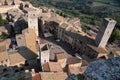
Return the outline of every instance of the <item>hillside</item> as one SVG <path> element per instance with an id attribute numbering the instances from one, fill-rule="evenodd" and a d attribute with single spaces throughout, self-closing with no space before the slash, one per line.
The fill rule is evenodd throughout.
<path id="1" fill-rule="evenodd" d="M 48 6 L 56 9 L 56 12 L 65 17 L 67 16 L 68 17 L 79 17 L 83 23 L 87 23 L 95 25 L 99 25 L 102 19 L 106 17 L 110 17 L 116 20 L 117 20 L 118 24 L 117 22 L 117 26 L 120 26 L 120 1 L 118 0 L 27 0 L 29 1 L 35 6 L 40 6 L 40 5 L 44 6 Z"/>

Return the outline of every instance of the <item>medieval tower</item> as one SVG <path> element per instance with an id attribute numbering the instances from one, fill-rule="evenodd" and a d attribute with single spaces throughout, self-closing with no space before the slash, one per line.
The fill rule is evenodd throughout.
<path id="1" fill-rule="evenodd" d="M 28 14 L 28 27 L 34 29 L 37 36 L 39 36 L 38 24 L 38 20 L 39 14 L 40 14 L 38 10 L 31 10 L 33 11 L 29 11 Z"/>
<path id="2" fill-rule="evenodd" d="M 96 43 L 98 47 L 103 47 L 103 49 L 106 45 L 108 41 L 115 26 L 116 22 L 116 21 L 110 18 L 105 18 L 103 21 L 98 33 L 96 38 L 95 43 Z"/>
<path id="3" fill-rule="evenodd" d="M 40 44 L 40 50 L 39 53 L 40 51 L 39 55 L 41 64 L 41 67 L 44 63 L 49 62 L 50 56 L 50 47 L 48 43 L 43 43 L 45 44 Z"/>

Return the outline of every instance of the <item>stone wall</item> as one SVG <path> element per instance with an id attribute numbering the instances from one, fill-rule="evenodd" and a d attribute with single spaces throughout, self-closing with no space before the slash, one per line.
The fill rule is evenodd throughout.
<path id="1" fill-rule="evenodd" d="M 8 10 L 12 9 L 16 9 L 20 6 L 19 5 L 16 5 L 12 6 L 1 6 L 0 9 L 0 13 L 7 13 Z"/>

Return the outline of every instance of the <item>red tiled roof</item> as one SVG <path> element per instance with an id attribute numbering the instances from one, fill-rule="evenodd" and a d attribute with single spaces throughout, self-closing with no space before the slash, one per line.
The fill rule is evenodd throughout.
<path id="1" fill-rule="evenodd" d="M 47 72 L 63 72 L 61 65 L 57 62 L 47 62 L 49 63 L 45 63 L 43 66 L 44 71 Z"/>
<path id="2" fill-rule="evenodd" d="M 32 80 L 42 80 L 40 78 L 40 74 L 35 75 L 33 78 L 32 76 Z"/>

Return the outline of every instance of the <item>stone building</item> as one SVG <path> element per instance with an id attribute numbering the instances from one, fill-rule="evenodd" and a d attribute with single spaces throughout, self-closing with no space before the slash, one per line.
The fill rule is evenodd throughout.
<path id="1" fill-rule="evenodd" d="M 93 59 L 94 58 L 98 58 L 96 59 L 102 58 L 107 59 L 108 57 L 109 52 L 108 52 L 106 48 L 98 47 L 94 44 L 93 45 L 87 44 L 89 45 L 85 45 L 87 46 L 83 49 L 86 49 L 84 51 L 84 55 L 85 55 L 90 58 Z"/>
<path id="2" fill-rule="evenodd" d="M 15 8 L 8 10 L 7 17 L 9 20 L 10 21 L 16 22 L 18 19 L 24 16 L 24 14 L 21 10 L 17 9 L 13 9 Z"/>
<path id="3" fill-rule="evenodd" d="M 56 54 L 56 59 L 57 61 L 61 66 L 65 72 L 67 72 L 68 75 L 75 74 L 82 74 L 86 69 L 88 65 L 88 64 L 89 63 L 84 60 L 79 59 L 75 57 L 71 57 L 69 55 L 69 57 L 65 55 L 67 54 L 62 53 L 58 53 L 60 54 Z"/>
<path id="4" fill-rule="evenodd" d="M 107 50 L 105 47 L 105 46 L 106 43 L 107 45 L 107 42 L 109 38 L 116 23 L 114 20 L 110 20 L 109 22 L 109 18 L 105 18 L 105 22 L 106 21 L 108 22 L 103 23 L 104 28 L 105 27 L 103 32 L 103 29 L 101 33 L 103 36 L 104 31 L 106 34 L 106 30 L 105 32 L 106 29 L 109 34 L 104 35 L 103 37 L 106 36 L 108 37 L 104 37 L 108 39 L 105 39 L 105 44 L 104 43 L 103 38 L 99 39 L 101 38 L 99 38 L 100 32 L 98 33 L 98 37 L 96 37 L 96 41 L 94 37 L 93 39 L 93 36 L 89 35 L 88 34 L 83 32 L 84 31 L 79 31 L 74 28 L 73 25 L 70 24 L 65 22 L 61 23 L 63 22 L 58 23 L 58 25 L 55 26 L 54 23 L 51 25 L 49 23 L 45 26 L 47 26 L 49 30 L 53 30 L 54 34 L 56 34 L 55 37 L 70 44 L 72 48 L 76 50 L 77 51 L 79 51 L 81 55 L 85 55 L 90 58 L 99 58 L 104 56 L 104 58 L 109 58 L 107 57 L 109 52 Z M 94 42 L 98 41 L 98 40 L 102 42 L 99 44 L 103 46 L 101 46 L 101 47 L 95 44 L 97 43 Z M 106 28 L 110 26 L 111 27 L 113 27 L 107 30 Z M 102 45 L 103 44 L 104 44 L 104 46 Z M 56 21 L 55 22 L 57 23 Z"/>
<path id="5" fill-rule="evenodd" d="M 64 80 L 68 77 L 66 73 L 62 72 L 55 73 L 53 72 L 41 72 L 39 73 L 40 77 L 40 78 L 37 79 L 40 80 Z M 34 80 L 34 79 L 33 78 L 33 80 Z M 35 78 L 35 80 L 36 80 L 36 79 Z"/>
<path id="6" fill-rule="evenodd" d="M 8 67 L 11 66 L 15 66 L 20 67 L 27 64 L 27 67 L 31 68 L 35 68 L 33 67 L 37 66 L 36 59 L 38 56 L 38 51 L 36 47 L 36 38 L 34 30 L 28 29 L 26 29 L 23 34 L 17 35 L 16 37 L 16 41 L 18 45 L 16 47 L 15 43 L 13 46 L 12 44 L 11 46 L 11 41 L 12 43 L 13 44 L 13 42 L 15 40 L 11 39 L 13 40 L 8 39 L 1 42 L 0 43 L 0 65 Z"/>
<path id="7" fill-rule="evenodd" d="M 63 53 L 58 53 L 60 54 L 56 54 L 56 61 L 60 64 L 62 68 L 65 68 L 67 59 L 68 57 Z"/>
<path id="8" fill-rule="evenodd" d="M 22 65 L 20 64 L 25 65 L 27 64 L 31 67 L 36 65 L 36 59 L 38 55 L 39 50 L 38 50 L 36 46 L 37 46 L 36 40 L 37 42 L 36 37 L 36 35 L 34 29 L 27 28 L 29 29 L 25 29 L 22 33 L 23 34 L 16 35 L 16 39 L 17 45 L 15 49 L 9 49 L 7 53 L 10 60 L 8 61 L 10 61 L 9 66 L 16 66 L 14 65 L 19 66 L 20 66 Z"/>
<path id="9" fill-rule="evenodd" d="M 9 63 L 8 56 L 6 52 L 6 45 L 7 47 L 6 41 L 2 41 L 4 42 L 0 42 L 0 65 L 3 66 L 7 66 Z"/>
<path id="10" fill-rule="evenodd" d="M 83 74 L 86 69 L 87 69 L 88 65 L 89 64 L 85 61 L 83 60 L 82 59 L 80 63 L 69 64 L 67 67 L 69 69 L 67 71 L 68 75 L 75 74 L 75 75 L 79 74 Z"/>
<path id="11" fill-rule="evenodd" d="M 69 19 L 67 22 L 71 24 L 75 30 L 81 32 L 82 30 L 80 20 L 79 18 L 72 18 L 74 19 Z"/>
<path id="12" fill-rule="evenodd" d="M 34 29 L 37 36 L 39 36 L 39 29 L 38 22 L 39 24 L 38 19 L 41 15 L 41 12 L 38 10 L 32 10 L 28 12 L 28 27 Z"/>
<path id="13" fill-rule="evenodd" d="M 39 55 L 41 66 L 45 63 L 49 62 L 50 56 L 50 47 L 48 43 L 43 43 L 45 44 L 40 44 L 40 48 Z"/>
<path id="14" fill-rule="evenodd" d="M 103 22 L 100 28 L 95 41 L 98 47 L 105 47 L 108 41 L 113 30 L 116 23 L 116 21 L 110 18 L 105 18 L 103 21 Z"/>
<path id="15" fill-rule="evenodd" d="M 25 43 L 27 48 L 28 48 L 35 53 L 38 54 L 38 50 L 36 46 L 37 46 L 37 35 L 35 34 L 35 30 L 33 29 L 27 28 L 29 29 L 25 29 L 23 32 L 24 37 L 25 35 Z M 31 37 L 30 38 L 30 36 L 31 36 Z"/>
<path id="16" fill-rule="evenodd" d="M 91 36 L 93 35 L 88 35 L 88 33 L 84 33 L 82 30 L 81 26 L 80 21 L 78 18 L 70 19 L 66 19 L 62 17 L 55 13 L 48 11 L 42 11 L 41 19 L 41 23 L 40 26 L 43 31 L 43 33 L 45 33 L 49 32 L 53 34 L 56 39 L 59 39 L 69 44 L 70 44 L 71 48 L 75 49 L 75 50 L 80 52 L 81 55 L 84 55 L 90 58 L 99 58 L 105 56 L 103 57 L 107 58 L 108 52 L 106 48 L 105 47 L 114 27 L 116 23 L 115 21 L 109 18 L 105 18 L 103 22 L 102 26 L 99 31 L 95 41 L 95 37 Z M 28 19 L 29 26 L 32 26 L 29 28 L 34 28 L 36 32 L 37 36 L 38 35 L 38 16 L 32 13 L 35 13 L 33 12 L 31 13 L 28 13 L 28 17 L 29 21 Z M 43 15 L 47 13 L 48 13 L 49 13 L 49 16 Z M 34 23 L 33 18 L 35 18 L 35 22 Z M 108 27 L 113 27 L 111 28 Z M 42 63 L 44 62 L 43 60 Z M 32 14 L 32 18 L 31 16 Z M 37 27 L 35 27 L 36 25 Z"/>
<path id="17" fill-rule="evenodd" d="M 46 72 L 56 72 L 54 73 L 59 72 L 63 72 L 61 65 L 57 62 L 46 62 L 48 63 L 44 63 L 43 66 L 43 71 Z"/>
<path id="18" fill-rule="evenodd" d="M 64 36 L 66 29 L 69 25 L 65 23 L 61 23 L 63 24 L 59 25 L 57 32 L 57 38 L 62 40 L 65 41 L 64 39 L 66 39 L 64 37 L 66 36 Z"/>

